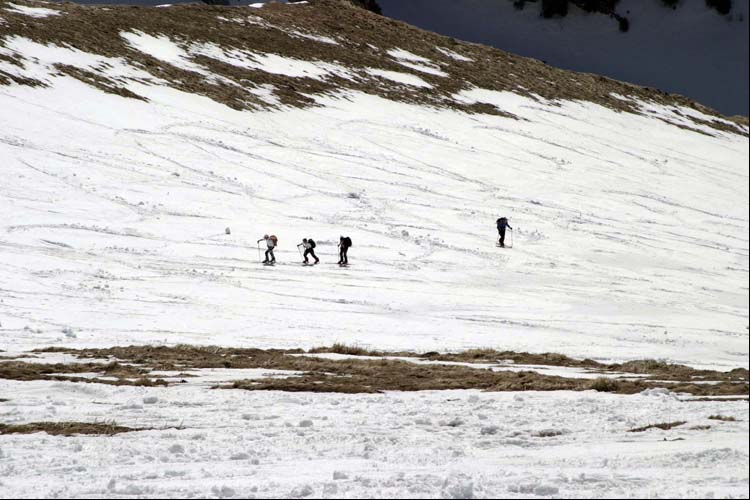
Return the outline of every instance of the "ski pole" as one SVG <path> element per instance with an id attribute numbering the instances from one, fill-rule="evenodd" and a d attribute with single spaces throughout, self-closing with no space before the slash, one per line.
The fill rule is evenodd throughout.
<path id="1" fill-rule="evenodd" d="M 511 243 L 510 247 L 513 248 L 514 244 L 514 238 L 513 236 L 514 232 L 512 228 L 510 233 L 511 239 Z"/>
<path id="2" fill-rule="evenodd" d="M 258 246 L 259 260 L 259 264 L 261 261 L 261 251 L 260 246 L 258 241 L 257 246 Z"/>
<path id="3" fill-rule="evenodd" d="M 300 258 L 303 258 L 301 247 L 301 244 L 298 244 L 297 247 L 300 254 Z"/>

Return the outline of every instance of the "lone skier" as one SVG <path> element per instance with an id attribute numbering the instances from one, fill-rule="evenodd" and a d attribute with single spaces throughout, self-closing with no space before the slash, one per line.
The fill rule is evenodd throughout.
<path id="1" fill-rule="evenodd" d="M 498 243 L 500 247 L 505 247 L 505 239 L 506 227 L 512 231 L 514 229 L 509 225 L 507 217 L 500 217 L 496 222 L 499 235 L 499 241 Z"/>
<path id="2" fill-rule="evenodd" d="M 352 246 L 352 242 L 351 238 L 347 236 L 348 237 L 340 236 L 339 251 L 340 259 L 338 263 L 340 265 L 348 265 L 348 256 L 347 258 L 348 249 Z"/>
<path id="3" fill-rule="evenodd" d="M 266 264 L 272 264 L 276 262 L 276 260 L 273 251 L 278 243 L 278 238 L 274 235 L 270 236 L 266 234 L 262 239 L 258 240 L 258 243 L 265 241 L 267 248 L 265 252 L 265 260 L 261 263 Z"/>
<path id="4" fill-rule="evenodd" d="M 303 238 L 302 243 L 297 246 L 304 248 L 303 259 L 304 257 L 304 264 L 309 264 L 308 256 L 312 256 L 315 260 L 315 264 L 319 264 L 319 258 L 315 255 L 314 250 L 316 246 L 315 241 L 311 238 Z"/>

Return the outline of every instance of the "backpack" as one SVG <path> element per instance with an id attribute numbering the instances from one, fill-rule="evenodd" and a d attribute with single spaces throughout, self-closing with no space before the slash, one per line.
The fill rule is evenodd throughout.
<path id="1" fill-rule="evenodd" d="M 345 237 L 344 240 L 344 244 L 345 244 L 347 248 L 352 246 L 352 241 L 350 237 Z"/>
<path id="2" fill-rule="evenodd" d="M 268 238 L 273 241 L 275 247 L 276 246 L 278 245 L 278 240 L 276 236 L 274 235 L 272 235 Z"/>
<path id="3" fill-rule="evenodd" d="M 312 249 L 316 248 L 316 244 L 314 240 L 312 239 L 308 239 L 308 243 L 309 243 L 311 249 Z"/>

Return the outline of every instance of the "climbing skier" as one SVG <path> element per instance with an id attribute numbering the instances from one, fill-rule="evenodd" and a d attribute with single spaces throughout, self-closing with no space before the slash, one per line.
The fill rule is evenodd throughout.
<path id="1" fill-rule="evenodd" d="M 338 263 L 340 265 L 348 265 L 348 256 L 347 258 L 348 249 L 352 246 L 352 242 L 351 238 L 347 236 L 348 237 L 341 236 L 340 238 L 339 249 L 340 259 Z"/>
<path id="2" fill-rule="evenodd" d="M 315 260 L 315 264 L 319 264 L 319 258 L 314 254 L 314 249 L 316 245 L 315 241 L 311 238 L 303 238 L 302 243 L 297 246 L 304 248 L 303 258 L 305 264 L 309 264 L 308 255 L 312 256 Z"/>
<path id="3" fill-rule="evenodd" d="M 499 234 L 499 240 L 498 245 L 505 248 L 505 239 L 506 227 L 512 230 L 514 229 L 509 225 L 507 217 L 502 217 L 496 220 L 497 227 Z"/>
<path id="4" fill-rule="evenodd" d="M 259 243 L 264 240 L 268 248 L 265 252 L 265 260 L 261 263 L 266 264 L 272 264 L 276 262 L 276 260 L 273 251 L 278 243 L 278 238 L 274 235 L 270 236 L 266 234 L 262 239 L 258 240 L 258 244 Z"/>

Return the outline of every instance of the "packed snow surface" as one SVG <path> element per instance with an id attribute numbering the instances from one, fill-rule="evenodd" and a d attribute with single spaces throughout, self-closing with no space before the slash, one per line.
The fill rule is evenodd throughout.
<path id="1" fill-rule="evenodd" d="M 23 398 L 3 404 L 3 420 L 8 423 L 57 420 L 110 422 L 151 430 L 106 437 L 51 437 L 43 434 L 2 436 L 0 443 L 0 491 L 4 497 L 161 497 L 360 498 L 364 497 L 423 498 L 662 497 L 725 498 L 746 496 L 748 485 L 748 406 L 746 402 L 682 403 L 672 394 L 658 390 L 627 396 L 587 392 L 482 393 L 477 391 L 446 391 L 374 395 L 302 394 L 208 389 L 196 383 L 167 388 L 122 387 L 64 382 L 20 382 L 0 380 L 0 393 L 23 393 Z M 656 423 L 685 421 L 669 431 L 655 429 L 634 433 L 628 430 Z M 738 419 L 730 423 L 707 418 L 717 414 Z"/>
<path id="2" fill-rule="evenodd" d="M 416 75 L 407 73 L 373 68 L 367 68 L 367 73 L 379 77 L 395 82 L 411 86 L 429 88 L 433 86 Z"/>

